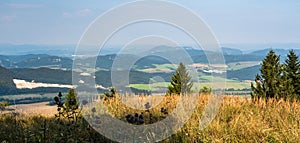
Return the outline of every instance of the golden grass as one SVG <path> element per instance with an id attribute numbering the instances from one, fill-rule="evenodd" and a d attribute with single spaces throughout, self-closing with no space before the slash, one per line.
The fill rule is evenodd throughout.
<path id="1" fill-rule="evenodd" d="M 209 126 L 207 126 L 204 130 L 200 130 L 199 123 L 206 105 L 210 97 L 209 95 L 201 95 L 198 100 L 196 109 L 185 125 L 173 135 L 161 142 L 300 142 L 300 103 L 296 101 L 290 102 L 282 100 L 277 101 L 272 99 L 267 101 L 261 100 L 254 102 L 249 98 L 229 96 L 223 98 L 223 102 L 216 116 Z M 40 127 L 43 122 L 38 122 L 34 119 L 38 117 L 23 117 L 14 122 L 6 116 L 2 115 L 0 118 L 0 141 L 6 140 L 10 142 L 19 141 L 24 141 L 24 136 L 20 135 L 21 133 L 10 127 L 25 129 L 23 134 L 28 135 L 30 130 L 32 134 L 35 132 L 36 126 Z M 44 117 L 40 117 L 47 121 L 47 133 L 46 142 L 65 142 L 71 139 L 74 141 L 74 136 L 70 136 L 66 127 L 55 122 L 54 118 Z M 138 110 L 127 106 L 122 102 L 123 98 L 113 98 L 102 102 L 112 115 L 120 119 L 125 121 L 124 117 L 128 114 L 146 112 L 143 110 Z M 160 112 L 160 108 L 164 106 L 170 113 L 174 109 L 180 98 L 185 98 L 174 95 L 175 96 L 165 96 L 158 105 L 150 110 L 154 117 L 155 121 L 163 120 L 167 115 L 165 115 Z M 111 142 L 92 130 L 87 130 L 87 125 L 83 122 L 79 122 L 80 126 L 74 130 L 77 132 L 76 141 L 82 141 L 93 142 L 92 138 L 101 138 L 103 142 Z M 148 101 L 154 102 L 156 99 L 147 100 L 146 97 L 132 98 L 131 100 L 136 100 L 135 102 L 138 107 Z M 31 141 L 35 141 L 35 136 L 31 136 L 26 139 Z M 20 139 L 15 141 L 12 137 L 19 134 Z M 150 124 L 147 113 L 145 123 Z M 55 136 L 61 138 L 58 140 L 52 139 L 51 136 Z M 22 124 L 22 128 L 15 125 L 14 124 Z M 60 133 L 64 134 L 62 137 Z"/>
<path id="2" fill-rule="evenodd" d="M 16 113 L 18 113 L 22 114 L 26 116 L 35 116 L 40 115 L 49 117 L 53 117 L 57 112 L 57 107 L 53 105 L 54 106 L 47 105 L 50 103 L 48 102 L 39 102 L 41 103 L 24 104 L 12 105 L 7 108 L 9 108 L 15 110 Z M 7 112 L 9 112 L 8 110 Z"/>

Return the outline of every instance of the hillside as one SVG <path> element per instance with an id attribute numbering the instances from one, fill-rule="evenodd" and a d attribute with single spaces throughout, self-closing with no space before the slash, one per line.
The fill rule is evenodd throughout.
<path id="1" fill-rule="evenodd" d="M 30 81 L 46 83 L 69 84 L 72 84 L 72 75 L 72 71 L 68 70 L 53 69 L 47 68 L 39 68 L 35 69 L 23 68 L 19 68 L 17 69 L 11 69 L 15 74 L 15 75 L 18 79 L 22 79 L 30 82 Z M 130 83 L 149 83 L 149 79 L 153 77 L 158 76 L 162 77 L 166 81 L 170 81 L 171 73 L 166 73 L 162 72 L 158 73 L 149 73 L 132 70 L 131 70 L 129 75 L 130 77 L 129 79 Z M 111 71 L 105 70 L 100 70 L 95 73 L 96 77 L 96 83 L 101 85 L 105 87 L 110 87 L 111 85 Z M 77 74 L 77 76 L 81 73 L 78 73 L 74 72 L 73 74 Z M 125 71 L 119 71 L 121 73 Z M 119 75 L 121 74 L 116 74 Z"/>
<path id="2" fill-rule="evenodd" d="M 255 66 L 248 67 L 238 70 L 231 70 L 227 71 L 227 78 L 230 79 L 246 80 L 254 80 L 256 75 L 257 73 L 258 75 L 259 70 L 261 66 L 262 65 L 257 65 Z"/>
<path id="3" fill-rule="evenodd" d="M 72 66 L 73 61 L 71 59 L 59 57 L 57 56 L 41 56 L 43 57 L 37 56 L 39 57 L 35 57 L 24 60 L 15 64 L 13 64 L 14 67 L 23 68 L 41 67 L 45 67 L 60 68 L 66 68 L 70 69 Z"/>
<path id="4" fill-rule="evenodd" d="M 0 96 L 1 94 L 5 94 L 10 93 L 8 94 L 16 93 L 16 87 L 13 81 L 13 78 L 17 76 L 11 71 L 0 66 Z"/>
<path id="5" fill-rule="evenodd" d="M 129 82 L 130 84 L 134 83 L 147 84 L 149 83 L 149 79 L 154 77 L 157 76 L 162 77 L 166 82 L 170 81 L 171 75 L 171 73 L 159 72 L 161 73 L 149 73 L 137 71 L 130 71 L 129 76 Z M 96 83 L 99 84 L 103 85 L 104 87 L 108 87 L 112 86 L 111 83 L 111 71 L 100 70 L 95 73 L 96 75 Z M 116 75 L 120 75 L 117 71 Z M 125 71 L 119 71 L 120 73 Z M 122 77 L 119 78 L 122 79 Z M 120 82 L 122 82 L 121 80 Z"/>
<path id="6" fill-rule="evenodd" d="M 224 55 L 241 55 L 244 53 L 242 51 L 237 49 L 226 47 L 222 47 L 222 51 Z"/>
<path id="7" fill-rule="evenodd" d="M 43 67 L 60 68 L 64 68 L 69 69 L 72 67 L 72 63 L 73 63 L 72 59 L 61 57 L 48 55 L 46 54 L 28 54 L 26 55 L 0 55 L 0 66 L 2 66 L 8 68 L 30 68 Z"/>
<path id="8" fill-rule="evenodd" d="M 33 69 L 29 68 L 19 68 L 15 69 L 10 69 L 16 73 L 18 78 L 21 79 L 28 81 L 30 81 L 34 80 L 35 82 L 50 83 L 69 84 L 73 83 L 72 82 L 72 72 L 70 71 L 66 71 L 58 69 L 42 68 Z"/>
<path id="9" fill-rule="evenodd" d="M 72 74 L 70 71 L 68 72 L 61 70 L 55 70 L 47 68 L 31 69 L 14 69 L 10 70 L 2 67 L 0 65 L 0 96 L 3 95 L 18 94 L 39 93 L 56 93 L 59 91 L 66 91 L 69 89 L 63 88 L 47 88 L 43 87 L 32 89 L 17 89 L 15 84 L 13 81 L 14 78 L 19 79 L 23 79 L 29 81 L 33 81 L 33 80 L 41 82 L 50 83 L 59 83 L 66 84 L 71 83 L 72 78 Z"/>

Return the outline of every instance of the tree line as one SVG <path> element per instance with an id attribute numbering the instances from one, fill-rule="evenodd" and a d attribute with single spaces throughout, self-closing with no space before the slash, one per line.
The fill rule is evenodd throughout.
<path id="1" fill-rule="evenodd" d="M 276 53 L 271 49 L 262 62 L 260 70 L 260 74 L 257 74 L 255 78 L 255 83 L 251 83 L 251 87 L 252 91 L 251 96 L 254 99 L 258 99 L 263 98 L 267 99 L 270 98 L 290 100 L 300 100 L 300 70 L 299 57 L 295 54 L 294 50 L 290 50 L 284 63 L 280 64 L 280 55 L 276 55 Z"/>

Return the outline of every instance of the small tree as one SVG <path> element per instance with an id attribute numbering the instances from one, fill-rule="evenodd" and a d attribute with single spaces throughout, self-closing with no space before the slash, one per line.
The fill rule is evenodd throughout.
<path id="1" fill-rule="evenodd" d="M 77 96 L 77 92 L 76 94 L 75 89 L 70 89 L 67 94 L 65 100 L 66 101 L 63 101 L 61 92 L 59 92 L 58 96 L 54 97 L 55 104 L 57 104 L 58 109 L 58 114 L 54 115 L 59 118 L 57 119 L 63 118 L 67 118 L 69 121 L 69 123 L 74 123 L 73 121 L 77 122 L 77 118 L 80 116 L 80 112 L 81 112 L 78 107 L 79 101 L 78 103 Z"/>
<path id="2" fill-rule="evenodd" d="M 280 87 L 279 89 L 281 82 L 281 75 L 282 71 L 280 63 L 280 56 L 276 55 L 274 51 L 272 50 L 270 50 L 270 51 L 265 58 L 262 63 L 261 70 L 260 68 L 261 74 L 262 75 L 257 75 L 255 79 L 255 85 L 253 84 L 251 84 L 252 92 L 252 97 L 256 97 L 261 98 L 259 97 L 274 98 L 279 98 L 280 96 Z"/>
<path id="3" fill-rule="evenodd" d="M 70 89 L 67 94 L 66 97 L 65 105 L 64 105 L 67 111 L 70 111 L 78 109 L 77 94 L 74 89 Z"/>
<path id="4" fill-rule="evenodd" d="M 186 68 L 183 63 L 180 63 L 176 71 L 176 73 L 172 75 L 171 81 L 171 85 L 168 86 L 167 94 L 169 95 L 172 94 L 178 94 L 186 95 L 184 94 L 189 93 L 193 85 L 193 82 L 189 81 L 191 80 L 191 77 L 188 72 Z"/>

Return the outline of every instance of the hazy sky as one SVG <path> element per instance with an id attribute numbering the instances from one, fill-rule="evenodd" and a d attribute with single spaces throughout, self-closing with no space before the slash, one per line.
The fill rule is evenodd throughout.
<path id="1" fill-rule="evenodd" d="M 176 2 L 193 10 L 201 17 L 202 17 L 212 30 L 221 44 L 236 43 L 300 43 L 300 0 L 208 0 L 188 0 L 184 1 L 176 0 Z M 87 0 L 83 1 L 49 0 L 1 0 L 0 5 L 0 43 L 27 44 L 76 44 L 87 27 L 95 18 L 107 10 L 129 1 L 123 0 Z"/>

